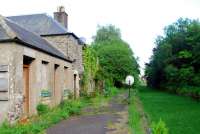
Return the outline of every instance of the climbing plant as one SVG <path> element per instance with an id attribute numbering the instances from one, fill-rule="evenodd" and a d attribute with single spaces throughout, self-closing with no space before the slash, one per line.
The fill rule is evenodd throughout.
<path id="1" fill-rule="evenodd" d="M 98 58 L 96 54 L 96 53 L 92 47 L 88 47 L 83 50 L 83 56 L 84 72 L 82 81 L 83 91 L 84 92 L 88 92 L 88 90 L 91 90 L 91 87 L 93 91 L 95 87 L 91 85 L 94 85 L 94 81 L 97 73 L 99 69 Z"/>

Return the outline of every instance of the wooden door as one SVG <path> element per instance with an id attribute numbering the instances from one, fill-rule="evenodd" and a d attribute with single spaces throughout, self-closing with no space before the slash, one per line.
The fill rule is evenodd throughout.
<path id="1" fill-rule="evenodd" d="M 29 114 L 29 66 L 27 65 L 23 65 L 23 80 L 24 94 L 24 99 L 23 106 L 24 114 Z"/>

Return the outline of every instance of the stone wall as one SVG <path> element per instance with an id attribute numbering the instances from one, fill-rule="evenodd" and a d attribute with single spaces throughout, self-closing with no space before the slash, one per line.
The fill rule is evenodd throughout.
<path id="1" fill-rule="evenodd" d="M 21 78 L 22 80 L 22 73 L 21 73 L 23 69 L 22 67 L 23 61 L 22 52 L 20 55 L 20 51 L 18 52 L 17 46 L 14 45 L 14 43 L 9 43 L 11 44 L 1 44 L 0 55 L 0 65 L 4 65 L 8 66 L 8 83 L 9 83 L 8 87 L 7 91 L 8 90 L 7 94 L 8 100 L 6 101 L 1 101 L 0 104 L 1 104 L 0 106 L 4 108 L 2 110 L 1 108 L 0 114 L 2 117 L 2 119 L 1 120 L 5 118 L 8 114 L 9 119 L 8 117 L 9 120 L 14 120 L 20 116 L 22 112 L 21 108 L 22 106 L 22 97 L 23 87 L 20 81 Z M 0 92 L 0 96 L 2 96 L 4 92 Z"/>
<path id="2" fill-rule="evenodd" d="M 77 70 L 78 70 L 79 74 L 82 74 L 83 73 L 83 69 L 82 52 L 82 48 L 83 46 L 79 44 L 78 40 L 76 39 L 71 35 L 59 35 L 55 36 L 48 36 L 42 37 L 51 43 L 52 45 L 65 54 L 65 56 L 69 57 L 71 60 L 75 60 L 75 62 L 73 64 L 74 69 Z"/>
<path id="3" fill-rule="evenodd" d="M 0 98 L 7 95 L 8 100 L 0 101 L 0 107 L 2 107 L 0 110 L 0 121 L 1 121 L 8 116 L 8 118 L 11 122 L 15 120 L 24 114 L 23 111 L 23 97 L 24 93 L 23 84 L 23 56 L 27 56 L 33 58 L 33 59 L 30 65 L 29 82 L 29 115 L 36 114 L 36 108 L 37 104 L 41 102 L 49 105 L 53 107 L 54 106 L 60 103 L 63 98 L 63 93 L 66 89 L 72 92 L 74 91 L 73 87 L 74 77 L 72 66 L 74 65 L 68 62 L 48 55 L 42 52 L 14 43 L 1 43 L 0 54 L 0 65 L 8 65 L 8 75 L 9 75 L 8 79 L 9 83 L 8 88 L 8 92 L 0 92 Z M 48 62 L 48 70 L 49 76 L 48 85 L 48 89 L 51 93 L 51 95 L 47 97 L 41 97 L 42 88 L 42 84 L 44 80 L 42 78 L 42 61 Z M 55 64 L 57 68 L 55 72 Z M 65 83 L 67 80 L 67 84 Z"/>

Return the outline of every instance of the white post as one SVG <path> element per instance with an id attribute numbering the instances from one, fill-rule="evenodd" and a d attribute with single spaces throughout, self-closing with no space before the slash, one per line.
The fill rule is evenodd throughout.
<path id="1" fill-rule="evenodd" d="M 128 103 L 130 103 L 130 102 L 131 90 L 130 92 L 131 88 L 132 84 L 133 86 L 134 81 L 134 77 L 130 75 L 128 75 L 125 80 L 125 83 L 129 86 L 129 90 L 128 99 L 129 100 Z"/>

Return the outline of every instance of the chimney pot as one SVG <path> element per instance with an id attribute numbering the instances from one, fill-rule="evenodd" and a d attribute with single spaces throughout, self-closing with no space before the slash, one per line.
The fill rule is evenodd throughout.
<path id="1" fill-rule="evenodd" d="M 68 29 L 68 15 L 65 11 L 65 7 L 64 6 L 60 6 L 57 8 L 57 12 L 54 12 L 54 19 L 56 20 L 67 29 Z"/>
<path id="2" fill-rule="evenodd" d="M 58 12 L 65 12 L 65 7 L 63 6 L 58 6 L 57 11 Z"/>

